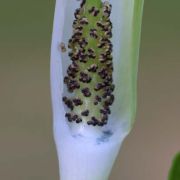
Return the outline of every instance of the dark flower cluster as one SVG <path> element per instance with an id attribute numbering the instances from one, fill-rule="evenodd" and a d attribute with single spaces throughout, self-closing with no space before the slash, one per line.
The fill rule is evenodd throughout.
<path id="1" fill-rule="evenodd" d="M 75 11 L 74 15 L 75 19 L 72 26 L 73 28 L 73 34 L 69 40 L 68 44 L 69 52 L 69 56 L 72 62 L 69 66 L 67 70 L 67 74 L 64 78 L 64 83 L 66 84 L 68 92 L 73 94 L 73 98 L 63 97 L 63 101 L 70 110 L 65 115 L 69 122 L 73 122 L 79 123 L 83 121 L 86 121 L 88 125 L 98 126 L 102 126 L 107 124 L 108 119 L 108 115 L 111 113 L 110 108 L 114 101 L 114 97 L 113 92 L 115 87 L 113 83 L 112 73 L 113 71 L 113 58 L 112 56 L 113 46 L 111 42 L 112 32 L 112 24 L 110 18 L 111 11 L 112 7 L 108 1 L 102 2 L 98 0 L 93 5 L 92 1 L 82 0 L 80 8 Z"/>

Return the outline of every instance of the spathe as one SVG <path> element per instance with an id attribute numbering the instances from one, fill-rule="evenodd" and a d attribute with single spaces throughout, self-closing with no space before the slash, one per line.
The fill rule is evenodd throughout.
<path id="1" fill-rule="evenodd" d="M 71 35 L 74 10 L 79 6 L 79 2 L 74 0 L 57 0 L 54 21 L 51 55 L 51 87 L 54 127 L 54 135 L 57 148 L 60 165 L 61 180 L 104 180 L 108 179 L 110 173 L 122 142 L 124 138 L 129 132 L 133 124 L 136 106 L 136 85 L 138 61 L 139 45 L 141 21 L 142 14 L 143 0 L 112 0 L 108 1 L 112 4 L 113 10 L 112 8 L 111 20 L 113 24 L 113 36 L 112 40 L 113 46 L 113 53 L 114 73 L 113 71 L 114 82 L 116 86 L 114 94 L 115 94 L 115 101 L 111 109 L 112 113 L 109 119 L 109 124 L 102 128 L 97 128 L 80 125 L 73 125 L 69 127 L 64 116 L 65 112 L 62 101 L 63 81 L 64 72 L 67 66 L 66 62 L 62 61 L 62 56 L 63 56 L 59 50 L 59 44 L 62 42 L 66 42 Z"/>

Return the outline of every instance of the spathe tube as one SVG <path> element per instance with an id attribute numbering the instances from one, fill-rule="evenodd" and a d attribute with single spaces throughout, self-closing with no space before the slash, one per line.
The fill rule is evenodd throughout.
<path id="1" fill-rule="evenodd" d="M 66 43 L 71 34 L 72 28 L 73 16 L 75 9 L 79 6 L 79 2 L 74 0 L 57 0 L 56 3 L 53 31 L 51 53 L 51 89 L 53 113 L 54 130 L 54 134 L 58 155 L 61 180 L 104 180 L 108 179 L 111 170 L 122 143 L 127 134 L 129 133 L 133 125 L 136 108 L 136 87 L 138 64 L 139 44 L 143 4 L 143 0 L 120 0 L 116 1 L 112 0 L 108 1 L 112 4 L 112 9 L 111 20 L 113 24 L 113 34 L 112 41 L 114 49 L 113 50 L 113 60 L 114 66 L 113 77 L 116 88 L 114 93 L 115 97 L 115 101 L 112 107 L 112 112 L 109 118 L 108 124 L 104 127 L 100 128 L 95 128 L 84 125 L 69 125 L 64 117 L 65 111 L 62 101 L 62 94 L 64 90 L 63 80 L 64 72 L 67 67 L 68 61 L 63 61 L 63 56 L 59 48 L 60 43 L 62 42 Z"/>

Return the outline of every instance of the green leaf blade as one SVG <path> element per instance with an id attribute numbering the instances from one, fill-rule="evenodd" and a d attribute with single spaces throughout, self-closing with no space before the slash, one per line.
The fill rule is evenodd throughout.
<path id="1" fill-rule="evenodd" d="M 175 157 L 173 161 L 172 166 L 170 170 L 169 176 L 168 180 L 180 180 L 180 151 Z"/>

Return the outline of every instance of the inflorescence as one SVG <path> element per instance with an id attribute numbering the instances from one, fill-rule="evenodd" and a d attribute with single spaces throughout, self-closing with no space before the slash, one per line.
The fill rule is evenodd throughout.
<path id="1" fill-rule="evenodd" d="M 113 69 L 112 54 L 113 46 L 111 42 L 112 34 L 112 24 L 110 18 L 111 11 L 112 7 L 108 1 L 102 2 L 99 0 L 94 1 L 90 0 L 82 0 L 80 8 L 76 9 L 74 14 L 75 18 L 72 26 L 73 28 L 73 34 L 68 43 L 69 55 L 72 62 L 69 66 L 67 70 L 67 74 L 64 78 L 64 82 L 67 86 L 68 92 L 73 94 L 73 98 L 64 96 L 63 101 L 69 109 L 65 116 L 69 122 L 74 122 L 78 123 L 82 122 L 87 122 L 88 125 L 98 126 L 102 126 L 106 124 L 108 120 L 108 116 L 111 112 L 110 107 L 113 104 L 114 98 L 113 92 L 115 87 L 113 83 L 113 79 L 112 75 Z M 64 44 L 61 45 L 62 52 L 65 52 Z"/>

